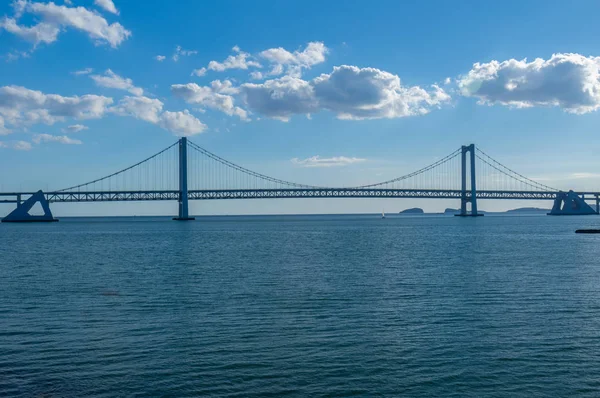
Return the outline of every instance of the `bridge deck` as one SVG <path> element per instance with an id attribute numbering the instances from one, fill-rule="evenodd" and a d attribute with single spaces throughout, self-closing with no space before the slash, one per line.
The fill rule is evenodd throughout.
<path id="1" fill-rule="evenodd" d="M 298 198 L 412 198 L 435 199 L 461 199 L 461 190 L 417 189 L 375 189 L 353 188 L 288 188 L 284 189 L 251 189 L 229 190 L 188 190 L 188 200 L 257 199 Z M 48 201 L 54 203 L 133 201 L 152 201 L 179 200 L 179 192 L 175 190 L 157 190 L 155 191 L 76 191 L 44 192 Z M 558 192 L 554 191 L 513 191 L 477 190 L 476 199 L 529 200 L 554 200 Z M 36 192 L 9 192 L 0 194 L 0 203 L 16 203 L 34 194 Z M 575 192 L 587 200 L 597 200 L 600 196 L 600 192 Z M 472 195 L 467 191 L 467 199 Z"/>

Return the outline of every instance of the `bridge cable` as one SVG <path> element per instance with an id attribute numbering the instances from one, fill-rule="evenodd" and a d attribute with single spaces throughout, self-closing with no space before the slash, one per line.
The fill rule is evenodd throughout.
<path id="1" fill-rule="evenodd" d="M 309 188 L 318 189 L 323 187 L 309 185 L 296 183 L 275 178 L 267 176 L 263 174 L 255 172 L 233 163 L 216 155 L 209 151 L 188 140 L 188 145 L 195 150 L 226 166 L 251 176 L 259 178 L 268 181 L 281 184 L 298 188 Z"/>
<path id="2" fill-rule="evenodd" d="M 132 169 L 160 155 L 175 146 L 179 144 L 179 141 L 176 141 L 175 143 L 155 154 L 133 165 L 116 172 L 104 177 L 85 183 L 66 188 L 55 191 L 56 192 L 61 192 L 79 188 L 99 182 L 120 174 Z"/>
<path id="3" fill-rule="evenodd" d="M 477 151 L 484 155 L 488 159 L 495 164 L 492 164 L 482 157 L 476 153 L 476 157 L 489 166 L 513 179 L 524 183 L 535 188 L 540 189 L 544 189 L 550 191 L 560 191 L 557 189 L 543 184 L 524 176 L 521 174 L 505 166 L 501 163 L 497 161 L 490 156 L 478 147 L 477 146 Z M 515 174 L 512 175 L 494 165 L 497 165 L 511 173 Z M 518 178 L 513 175 L 515 175 L 521 178 Z"/>
<path id="4" fill-rule="evenodd" d="M 453 159 L 461 153 L 461 149 L 457 149 L 457 150 L 453 152 L 445 157 L 429 165 L 411 173 L 406 175 L 402 176 L 389 180 L 377 183 L 352 187 L 352 189 L 370 188 L 374 187 L 388 184 L 404 180 L 422 174 L 435 168 Z"/>

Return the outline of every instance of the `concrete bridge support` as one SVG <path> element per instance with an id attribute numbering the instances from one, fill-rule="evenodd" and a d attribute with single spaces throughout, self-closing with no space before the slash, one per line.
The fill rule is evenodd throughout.
<path id="1" fill-rule="evenodd" d="M 4 222 L 55 222 L 59 220 L 54 218 L 50 209 L 49 204 L 43 192 L 40 190 L 21 203 L 21 194 L 17 195 L 17 208 L 0 221 Z M 30 215 L 29 212 L 38 201 L 41 205 L 45 215 L 38 216 Z"/>
<path id="2" fill-rule="evenodd" d="M 467 146 L 462 146 L 461 151 L 461 183 L 462 181 L 461 190 L 461 208 L 460 213 L 456 216 L 467 217 L 483 216 L 483 214 L 479 214 L 477 209 L 476 186 L 475 155 L 475 145 L 473 144 Z M 470 195 L 467 195 L 467 153 L 470 153 Z M 471 212 L 467 212 L 467 203 L 471 202 Z"/>
<path id="3" fill-rule="evenodd" d="M 172 220 L 183 221 L 195 220 L 195 217 L 189 217 L 188 208 L 187 164 L 187 138 L 184 137 L 179 140 L 179 188 L 178 211 L 178 216 Z"/>
<path id="4" fill-rule="evenodd" d="M 561 192 L 557 194 L 552 210 L 547 215 L 587 215 L 598 214 L 598 210 L 594 210 L 594 209 L 585 202 L 584 198 L 580 197 L 572 191 L 567 192 Z M 598 198 L 596 198 L 596 208 L 598 209 Z"/>

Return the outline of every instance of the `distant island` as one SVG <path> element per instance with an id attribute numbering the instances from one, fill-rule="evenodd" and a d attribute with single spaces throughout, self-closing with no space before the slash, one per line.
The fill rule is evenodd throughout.
<path id="1" fill-rule="evenodd" d="M 410 208 L 399 212 L 399 214 L 424 214 L 424 210 L 420 208 Z"/>
<path id="2" fill-rule="evenodd" d="M 490 212 L 479 210 L 478 212 L 483 214 L 488 213 L 493 213 L 500 214 L 504 213 L 509 214 L 515 214 L 524 213 L 528 214 L 535 213 L 542 213 L 544 214 L 550 211 L 550 209 L 537 208 L 533 207 L 523 207 L 509 210 L 502 212 Z M 460 213 L 460 209 L 446 208 L 443 213 L 425 213 L 422 208 L 411 208 L 400 211 L 399 214 L 408 215 L 416 215 L 433 214 L 437 214 L 452 215 Z"/>
<path id="3" fill-rule="evenodd" d="M 546 213 L 551 211 L 551 209 L 547 209 L 531 207 L 525 207 L 523 208 L 519 208 L 505 211 L 507 213 Z"/>

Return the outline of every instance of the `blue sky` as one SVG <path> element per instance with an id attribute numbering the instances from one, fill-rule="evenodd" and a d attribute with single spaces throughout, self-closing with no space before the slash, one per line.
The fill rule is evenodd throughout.
<path id="1" fill-rule="evenodd" d="M 454 2 L 444 1 L 400 2 L 303 2 L 79 0 L 33 1 L 3 2 L 0 13 L 0 191 L 58 189 L 116 171 L 167 146 L 183 135 L 225 158 L 265 174 L 301 182 L 330 185 L 362 183 L 402 175 L 441 158 L 463 144 L 474 143 L 515 170 L 560 188 L 599 190 L 597 165 L 600 94 L 599 26 L 589 20 L 600 11 L 598 1 L 580 1 L 572 4 L 556 1 Z M 431 211 L 459 205 L 451 201 L 283 200 L 227 203 L 192 203 L 193 214 L 230 213 L 372 212 L 385 208 L 390 212 L 417 205 Z M 172 214 L 175 203 L 54 205 L 57 214 Z M 341 162 L 332 168 L 304 167 L 291 159 L 308 159 L 318 155 L 322 159 L 345 157 L 365 160 Z M 551 205 L 546 203 L 482 202 L 479 207 L 492 210 L 524 205 Z M 4 205 L 0 213 L 11 211 Z"/>

